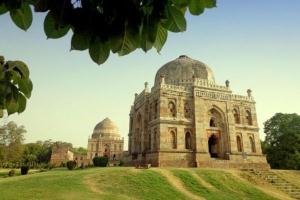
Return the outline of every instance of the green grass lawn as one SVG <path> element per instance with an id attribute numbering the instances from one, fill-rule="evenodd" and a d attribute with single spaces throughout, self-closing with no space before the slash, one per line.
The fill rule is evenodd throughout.
<path id="1" fill-rule="evenodd" d="M 119 167 L 113 167 L 109 168 L 92 168 L 81 170 L 75 170 L 71 171 L 64 169 L 54 169 L 48 172 L 36 173 L 24 176 L 20 176 L 0 178 L 0 199 L 10 200 L 17 199 L 56 199 L 54 200 L 67 199 L 73 200 L 80 199 L 102 199 L 106 200 L 115 199 L 142 199 L 149 200 L 162 199 L 173 200 L 190 199 L 182 193 L 176 190 L 167 178 L 154 169 L 144 170 L 138 170 L 133 168 Z M 276 199 L 262 192 L 249 183 L 239 180 L 229 173 L 222 171 L 203 169 L 166 169 L 175 175 L 182 182 L 185 189 L 193 193 L 206 199 L 222 200 L 249 199 L 259 200 L 260 199 L 269 200 Z M 201 184 L 195 176 L 199 176 L 203 180 L 211 185 L 214 188 L 209 188 Z"/>
<path id="2" fill-rule="evenodd" d="M 187 171 L 187 170 L 178 170 L 171 170 L 184 184 L 187 189 L 196 194 L 203 197 L 208 200 L 225 200 L 254 199 L 273 200 L 277 198 L 271 197 L 257 189 L 249 183 L 248 184 L 237 179 L 231 174 L 227 172 L 215 170 L 209 170 L 193 169 L 195 174 L 207 183 L 213 186 L 214 190 L 208 188 L 204 186 L 194 177 L 191 174 L 191 170 Z"/>

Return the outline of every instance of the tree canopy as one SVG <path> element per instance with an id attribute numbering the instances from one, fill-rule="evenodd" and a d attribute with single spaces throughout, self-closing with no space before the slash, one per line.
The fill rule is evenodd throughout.
<path id="1" fill-rule="evenodd" d="M 0 56 L 0 120 L 4 114 L 5 109 L 9 115 L 15 113 L 20 113 L 24 111 L 26 107 L 26 99 L 30 98 L 33 86 L 31 81 L 29 77 L 29 71 L 27 66 L 24 62 L 20 61 L 8 61 L 6 62 L 3 56 Z"/>
<path id="2" fill-rule="evenodd" d="M 12 121 L 7 124 L 0 127 L 0 162 L 21 162 L 21 159 L 23 151 L 23 146 L 22 144 L 24 140 L 24 133 L 26 133 L 24 126 L 18 126 L 14 121 L 13 123 Z"/>
<path id="3" fill-rule="evenodd" d="M 267 159 L 272 168 L 293 169 L 300 169 L 300 115 L 294 114 L 288 114 L 276 113 L 271 119 L 267 120 L 264 124 L 264 131 L 266 135 L 265 141 L 264 141 L 262 146 L 264 151 L 267 155 Z"/>
<path id="4" fill-rule="evenodd" d="M 126 55 L 139 48 L 146 52 L 154 47 L 159 53 L 167 40 L 168 32 L 182 32 L 186 30 L 186 23 L 185 14 L 187 10 L 193 15 L 199 15 L 203 13 L 205 9 L 216 7 L 216 0 L 0 0 L 0 15 L 9 12 L 12 21 L 21 29 L 26 30 L 31 26 L 32 20 L 32 8 L 37 12 L 47 12 L 44 22 L 44 31 L 47 37 L 54 39 L 61 38 L 71 30 L 73 33 L 71 41 L 71 50 L 88 50 L 92 60 L 98 64 L 104 63 L 112 52 L 121 56 Z"/>

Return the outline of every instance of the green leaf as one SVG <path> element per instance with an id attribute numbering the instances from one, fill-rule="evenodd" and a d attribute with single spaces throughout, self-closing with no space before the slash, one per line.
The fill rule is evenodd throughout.
<path id="1" fill-rule="evenodd" d="M 23 30 L 25 30 L 25 31 L 31 26 L 32 20 L 32 13 L 31 9 L 29 5 L 24 3 L 22 7 L 19 9 L 14 9 L 10 11 L 10 14 L 11 18 L 16 25 Z"/>
<path id="2" fill-rule="evenodd" d="M 18 113 L 21 113 L 25 110 L 26 106 L 26 98 L 20 93 L 19 92 L 18 101 Z"/>
<path id="3" fill-rule="evenodd" d="M 11 10 L 15 9 L 19 9 L 21 8 L 23 4 L 23 0 L 3 0 L 2 3 L 3 1 L 7 9 L 11 11 Z"/>
<path id="4" fill-rule="evenodd" d="M 49 10 L 49 4 L 48 0 L 37 0 L 34 6 L 35 11 L 38 12 L 47 12 L 45 11 Z"/>
<path id="5" fill-rule="evenodd" d="M 181 11 L 181 10 L 177 8 L 174 6 L 168 6 L 167 11 L 168 15 L 168 19 L 163 23 L 163 25 L 166 29 L 171 31 L 174 32 L 182 32 L 186 30 L 186 21 L 184 15 Z"/>
<path id="6" fill-rule="evenodd" d="M 96 40 L 96 41 L 90 44 L 89 51 L 90 56 L 94 62 L 95 62 L 99 65 L 105 62 L 109 56 L 110 52 L 110 50 L 107 44 L 108 43 L 105 43 L 100 40 Z"/>
<path id="7" fill-rule="evenodd" d="M 120 47 L 118 53 L 121 56 L 126 55 L 133 51 L 138 47 L 140 42 L 140 38 L 138 32 L 133 30 L 134 29 L 128 28 L 130 27 L 126 24 L 125 23 L 125 27 L 122 39 L 120 41 Z"/>
<path id="8" fill-rule="evenodd" d="M 182 7 L 186 7 L 188 4 L 188 0 L 172 0 L 173 3 L 177 6 Z"/>
<path id="9" fill-rule="evenodd" d="M 48 12 L 48 13 L 45 19 L 44 24 L 44 31 L 48 39 L 49 38 L 56 39 L 62 37 L 67 34 L 70 28 L 70 26 L 63 26 L 58 24 L 53 17 L 51 13 L 52 12 Z"/>
<path id="10" fill-rule="evenodd" d="M 216 7 L 216 0 L 205 0 L 206 6 L 206 8 L 212 8 Z"/>
<path id="11" fill-rule="evenodd" d="M 19 90 L 28 98 L 30 98 L 33 87 L 32 83 L 30 79 L 22 79 L 18 81 Z"/>
<path id="12" fill-rule="evenodd" d="M 156 38 L 155 43 L 154 41 L 154 46 L 157 50 L 157 52 L 160 52 L 166 41 L 167 40 L 168 32 L 166 29 L 159 24 L 158 27 Z"/>
<path id="13" fill-rule="evenodd" d="M 19 108 L 18 101 L 18 90 L 14 87 L 12 87 L 12 92 L 8 95 L 6 97 L 6 107 L 8 115 L 12 114 L 18 111 L 18 106 Z"/>
<path id="14" fill-rule="evenodd" d="M 16 71 L 20 74 L 21 78 L 23 78 L 28 79 L 29 77 L 29 70 L 27 66 L 24 62 L 20 61 L 9 61 L 7 62 L 10 70 L 12 70 Z"/>
<path id="15" fill-rule="evenodd" d="M 5 58 L 2 56 L 0 56 L 0 64 L 3 65 L 5 61 Z"/>
<path id="16" fill-rule="evenodd" d="M 89 48 L 90 38 L 90 36 L 86 34 L 84 34 L 74 33 L 72 37 L 71 44 L 71 49 L 80 50 L 85 50 Z"/>
<path id="17" fill-rule="evenodd" d="M 4 114 L 3 109 L 0 109 L 0 118 L 3 118 Z"/>
<path id="18" fill-rule="evenodd" d="M 152 48 L 156 38 L 158 26 L 158 22 L 155 20 L 154 20 L 149 16 L 145 18 L 143 22 L 141 38 L 141 45 L 142 49 L 146 52 L 150 49 Z"/>
<path id="19" fill-rule="evenodd" d="M 189 0 L 189 10 L 192 15 L 199 15 L 203 13 L 205 8 L 211 8 L 216 6 L 216 0 Z"/>
<path id="20" fill-rule="evenodd" d="M 4 4 L 2 4 L 4 3 L 0 4 L 0 15 L 5 14 L 8 10 Z"/>

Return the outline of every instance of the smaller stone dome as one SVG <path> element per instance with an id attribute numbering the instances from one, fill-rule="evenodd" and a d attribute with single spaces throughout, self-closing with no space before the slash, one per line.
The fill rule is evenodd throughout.
<path id="1" fill-rule="evenodd" d="M 96 125 L 93 132 L 92 137 L 93 139 L 104 138 L 119 138 L 120 136 L 118 126 L 112 121 L 108 118 L 105 118 L 105 119 Z"/>

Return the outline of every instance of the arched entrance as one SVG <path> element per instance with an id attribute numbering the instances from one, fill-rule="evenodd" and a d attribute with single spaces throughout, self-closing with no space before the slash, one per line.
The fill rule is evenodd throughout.
<path id="1" fill-rule="evenodd" d="M 226 122 L 224 112 L 219 108 L 213 105 L 213 109 L 212 107 L 207 114 L 208 114 L 207 119 L 208 119 L 207 123 L 207 127 L 206 131 L 207 131 L 208 152 L 212 158 L 224 159 L 228 159 L 229 145 L 229 140 L 228 135 L 226 129 Z"/>
<path id="2" fill-rule="evenodd" d="M 211 157 L 214 158 L 218 158 L 219 156 L 219 140 L 217 136 L 215 135 L 211 135 L 209 138 L 208 142 L 209 152 Z"/>
<path id="3" fill-rule="evenodd" d="M 103 156 L 106 157 L 110 158 L 110 147 L 107 143 L 106 145 L 105 143 L 104 148 Z"/>

